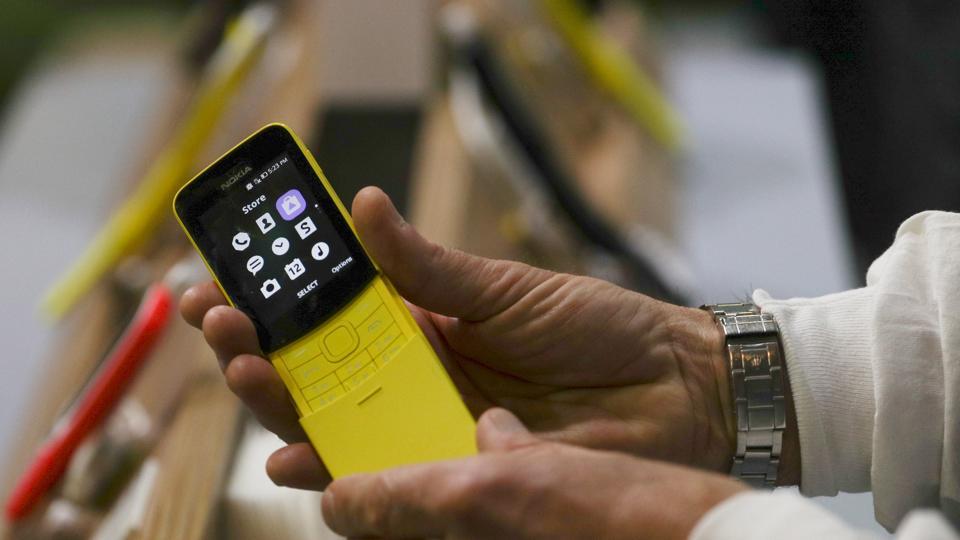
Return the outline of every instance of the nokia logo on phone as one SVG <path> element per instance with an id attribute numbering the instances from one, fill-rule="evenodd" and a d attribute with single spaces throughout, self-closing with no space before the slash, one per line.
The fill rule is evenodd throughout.
<path id="1" fill-rule="evenodd" d="M 220 190 L 226 190 L 248 173 L 252 171 L 252 167 L 246 163 L 235 168 L 226 174 L 230 175 L 225 182 L 220 185 Z"/>

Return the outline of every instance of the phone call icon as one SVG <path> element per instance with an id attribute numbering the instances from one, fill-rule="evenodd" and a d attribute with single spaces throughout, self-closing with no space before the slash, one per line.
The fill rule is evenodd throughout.
<path id="1" fill-rule="evenodd" d="M 232 245 L 235 250 L 241 252 L 248 248 L 250 245 L 250 237 L 248 233 L 242 231 L 235 234 L 232 240 Z"/>

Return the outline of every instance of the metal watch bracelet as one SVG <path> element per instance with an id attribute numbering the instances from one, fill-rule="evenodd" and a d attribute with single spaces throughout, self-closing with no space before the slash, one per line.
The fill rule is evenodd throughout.
<path id="1" fill-rule="evenodd" d="M 761 313 L 755 304 L 748 303 L 734 303 L 701 306 L 711 313 L 724 332 L 730 379 L 731 394 L 736 425 L 736 450 L 732 464 L 731 475 L 756 488 L 772 488 L 776 485 L 786 419 L 784 387 L 783 358 L 778 326 L 772 315 Z"/>

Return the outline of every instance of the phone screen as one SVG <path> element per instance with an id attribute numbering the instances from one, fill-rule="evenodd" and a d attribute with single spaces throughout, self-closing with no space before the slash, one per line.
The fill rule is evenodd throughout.
<path id="1" fill-rule="evenodd" d="M 179 194 L 176 203 L 177 212 L 234 304 L 253 319 L 265 352 L 272 351 L 299 338 L 330 317 L 364 289 L 376 272 L 349 226 L 304 155 L 284 128 L 273 126 L 263 130 L 213 165 Z"/>

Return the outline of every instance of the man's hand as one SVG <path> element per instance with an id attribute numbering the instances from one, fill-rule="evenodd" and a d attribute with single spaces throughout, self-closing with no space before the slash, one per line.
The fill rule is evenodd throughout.
<path id="1" fill-rule="evenodd" d="M 710 315 L 700 310 L 666 304 L 599 280 L 551 272 L 518 263 L 480 258 L 429 243 L 401 218 L 384 193 L 372 187 L 359 192 L 353 204 L 353 217 L 363 243 L 398 290 L 412 304 L 411 309 L 475 415 L 495 405 L 509 409 L 543 439 L 661 459 L 718 470 L 729 468 L 734 440 L 722 338 Z M 227 383 L 265 425 L 292 445 L 271 456 L 267 470 L 277 484 L 319 489 L 329 480 L 306 440 L 278 375 L 261 355 L 252 323 L 243 313 L 228 306 L 212 282 L 189 290 L 180 305 L 186 320 L 201 328 L 225 370 Z"/>
<path id="2" fill-rule="evenodd" d="M 375 474 L 349 476 L 333 482 L 323 495 L 323 517 L 334 531 L 348 537 L 431 538 L 517 538 L 532 539 L 581 538 L 629 539 L 642 538 L 685 539 L 702 516 L 722 501 L 748 488 L 724 476 L 610 452 L 596 451 L 543 440 L 531 435 L 513 415 L 502 409 L 490 409 L 478 422 L 478 443 L 482 453 L 472 458 L 398 468 Z"/>

